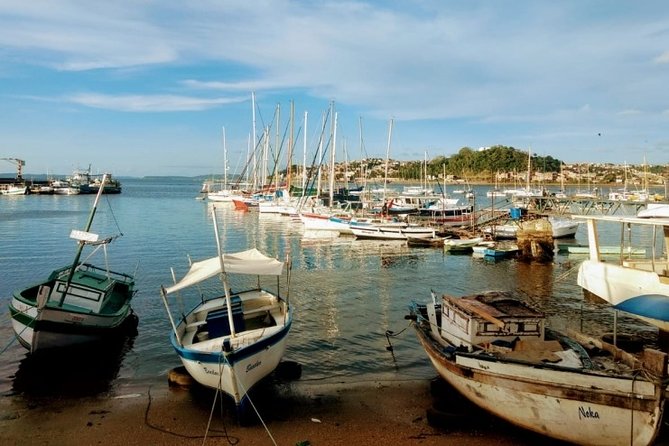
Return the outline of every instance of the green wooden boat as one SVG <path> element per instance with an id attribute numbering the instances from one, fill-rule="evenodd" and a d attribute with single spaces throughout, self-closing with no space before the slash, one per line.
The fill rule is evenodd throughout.
<path id="1" fill-rule="evenodd" d="M 87 263 L 80 263 L 81 254 L 85 247 L 99 248 L 111 242 L 115 237 L 100 239 L 98 235 L 89 232 L 106 178 L 105 176 L 94 202 L 85 231 L 73 230 L 70 237 L 78 241 L 78 249 L 72 264 L 55 270 L 44 280 L 15 291 L 9 306 L 13 328 L 20 343 L 32 352 L 79 345 L 119 336 L 137 328 L 137 318 L 131 308 L 131 300 L 135 292 L 134 279 L 131 275 L 116 272 Z M 105 257 L 107 252 L 103 250 Z"/>

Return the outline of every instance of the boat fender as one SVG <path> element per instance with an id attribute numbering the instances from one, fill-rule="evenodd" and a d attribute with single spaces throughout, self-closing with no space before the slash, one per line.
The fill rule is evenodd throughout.
<path id="1" fill-rule="evenodd" d="M 193 379 L 191 376 L 183 366 L 182 366 L 171 369 L 168 373 L 168 383 L 170 386 L 185 387 L 190 387 L 193 383 Z"/>

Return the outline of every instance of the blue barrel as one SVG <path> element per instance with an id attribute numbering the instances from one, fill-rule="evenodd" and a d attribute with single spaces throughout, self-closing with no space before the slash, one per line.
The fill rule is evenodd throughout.
<path id="1" fill-rule="evenodd" d="M 521 208 L 510 208 L 509 211 L 511 219 L 516 220 L 520 219 L 522 214 L 522 212 Z"/>

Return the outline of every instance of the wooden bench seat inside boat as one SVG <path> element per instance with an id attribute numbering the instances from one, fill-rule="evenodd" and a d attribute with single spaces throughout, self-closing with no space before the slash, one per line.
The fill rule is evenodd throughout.
<path id="1" fill-rule="evenodd" d="M 231 334 L 230 321 L 228 315 L 228 308 L 226 307 L 216 310 L 208 312 L 206 318 L 206 324 L 210 339 L 229 335 Z M 236 332 L 245 331 L 245 323 L 241 298 L 238 296 L 232 296 L 230 301 L 232 314 L 232 321 Z"/>

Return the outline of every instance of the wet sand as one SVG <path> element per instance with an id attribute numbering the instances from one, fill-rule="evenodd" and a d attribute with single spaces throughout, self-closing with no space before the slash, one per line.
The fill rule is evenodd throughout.
<path id="1" fill-rule="evenodd" d="M 207 390 L 170 387 L 166 381 L 143 387 L 116 389 L 114 395 L 73 399 L 49 397 L 6 396 L 0 399 L 0 445 L 199 445 L 207 444 L 272 445 L 478 445 L 514 445 L 550 443 L 547 439 L 520 430 L 478 412 L 465 414 L 454 407 L 456 415 L 435 417 L 434 407 L 433 386 L 429 380 L 314 383 L 300 381 L 267 387 L 268 397 L 255 401 L 267 427 L 258 422 L 250 426 L 240 426 L 233 417 L 229 401 L 216 405 L 209 429 L 208 424 L 215 394 Z M 450 411 L 448 404 L 441 401 L 440 406 Z"/>

